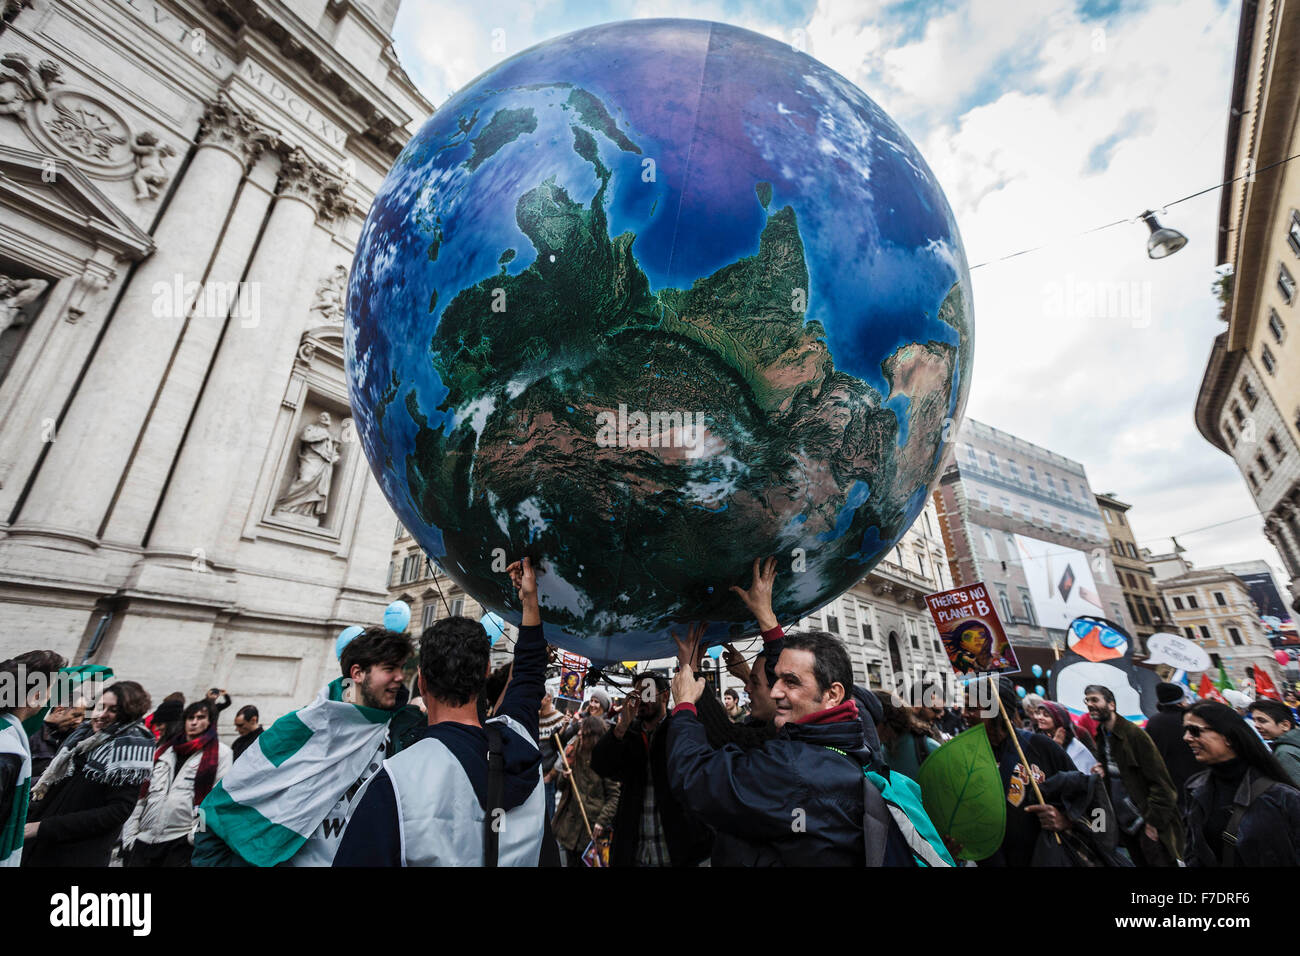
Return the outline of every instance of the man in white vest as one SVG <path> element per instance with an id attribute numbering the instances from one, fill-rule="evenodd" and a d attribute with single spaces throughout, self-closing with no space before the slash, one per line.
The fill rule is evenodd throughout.
<path id="1" fill-rule="evenodd" d="M 511 678 L 496 716 L 481 724 L 477 708 L 488 670 L 490 641 L 481 624 L 463 616 L 436 621 L 421 636 L 418 687 L 429 717 L 424 737 L 386 761 L 370 781 L 347 825 L 333 866 L 538 866 L 545 827 L 545 797 L 537 736 L 547 657 L 538 604 L 535 574 L 527 557 L 507 568 L 523 607 Z"/>

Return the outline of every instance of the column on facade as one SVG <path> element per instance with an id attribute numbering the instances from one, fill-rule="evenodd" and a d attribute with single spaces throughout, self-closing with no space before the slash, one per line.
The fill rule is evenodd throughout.
<path id="1" fill-rule="evenodd" d="M 186 283 L 196 283 L 206 270 L 219 241 L 225 214 L 230 208 L 248 166 L 265 141 L 265 133 L 252 117 L 222 97 L 208 108 L 200 127 L 198 146 L 153 237 L 157 251 L 138 267 L 109 321 L 108 328 L 15 525 L 15 529 L 56 530 L 93 540 L 99 531 L 168 368 L 196 296 L 186 294 Z"/>
<path id="2" fill-rule="evenodd" d="M 1276 522 L 1278 539 L 1280 538 L 1278 549 L 1286 564 L 1288 573 L 1293 577 L 1300 576 L 1300 537 L 1296 531 L 1297 509 L 1290 501 L 1281 504 L 1274 512 L 1279 517 Z"/>
<path id="3" fill-rule="evenodd" d="M 283 158 L 274 204 L 245 280 L 259 300 L 258 314 L 251 319 L 230 320 L 147 545 L 151 551 L 192 554 L 198 549 L 219 564 L 230 563 L 234 541 L 223 530 L 229 521 L 241 525 L 244 518 L 235 496 L 247 469 L 257 470 L 269 435 L 271 419 L 264 405 L 278 410 L 277 395 L 283 394 L 307 308 L 295 300 L 298 282 L 318 215 L 331 212 L 342 184 L 323 172 L 298 148 Z"/>

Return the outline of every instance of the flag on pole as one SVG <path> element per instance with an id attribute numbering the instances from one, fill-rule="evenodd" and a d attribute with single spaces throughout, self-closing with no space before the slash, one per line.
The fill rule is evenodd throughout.
<path id="1" fill-rule="evenodd" d="M 1208 673 L 1203 673 L 1198 690 L 1198 695 L 1201 699 L 1212 700 L 1217 702 L 1226 704 L 1226 701 L 1211 680 Z"/>
<path id="2" fill-rule="evenodd" d="M 1219 666 L 1219 675 L 1215 683 L 1216 688 L 1221 692 L 1228 689 L 1236 689 L 1226 672 L 1224 667 L 1221 663 Z"/>
<path id="3" fill-rule="evenodd" d="M 1274 684 L 1261 667 L 1255 666 L 1255 677 L 1256 699 L 1265 698 L 1281 701 L 1281 696 Z"/>

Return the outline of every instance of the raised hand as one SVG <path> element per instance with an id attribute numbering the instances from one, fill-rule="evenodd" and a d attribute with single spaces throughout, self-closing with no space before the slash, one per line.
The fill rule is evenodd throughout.
<path id="1" fill-rule="evenodd" d="M 507 567 L 506 571 L 518 593 L 522 606 L 522 626 L 533 626 L 541 624 L 538 597 L 536 575 L 529 558 L 526 556 Z"/>
<path id="2" fill-rule="evenodd" d="M 764 560 L 756 558 L 753 563 L 753 574 L 750 588 L 746 590 L 734 585 L 729 589 L 736 594 L 754 616 L 761 631 L 769 630 L 778 624 L 772 608 L 772 597 L 777 568 L 776 558 L 772 556 Z"/>
<path id="3" fill-rule="evenodd" d="M 693 673 L 699 669 L 702 660 L 703 652 L 702 641 L 708 626 L 708 622 L 696 622 L 689 627 L 687 640 L 681 639 L 675 631 L 669 631 L 677 647 L 678 667 L 682 669 L 688 669 Z"/>
<path id="4" fill-rule="evenodd" d="M 750 672 L 750 667 L 743 654 L 736 649 L 732 643 L 725 644 L 724 662 L 729 673 L 747 685 L 749 680 Z"/>

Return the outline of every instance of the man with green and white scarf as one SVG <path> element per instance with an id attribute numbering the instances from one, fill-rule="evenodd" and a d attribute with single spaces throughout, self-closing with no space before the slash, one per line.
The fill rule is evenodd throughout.
<path id="1" fill-rule="evenodd" d="M 0 663 L 0 867 L 18 866 L 21 861 L 31 786 L 31 753 L 28 737 L 22 722 L 45 708 L 55 676 L 67 661 L 52 650 L 30 652 Z"/>
<path id="2" fill-rule="evenodd" d="M 409 636 L 372 626 L 345 645 L 340 658 L 341 676 L 326 686 L 309 706 L 285 715 L 260 735 L 201 804 L 192 863 L 197 866 L 329 866 L 361 791 L 386 758 L 400 751 L 407 740 L 417 737 L 425 721 L 416 707 L 399 705 L 404 692 L 403 667 L 414 651 Z"/>

